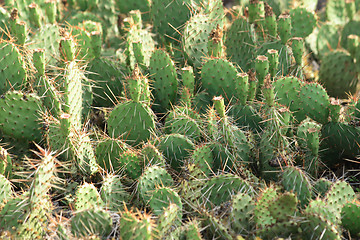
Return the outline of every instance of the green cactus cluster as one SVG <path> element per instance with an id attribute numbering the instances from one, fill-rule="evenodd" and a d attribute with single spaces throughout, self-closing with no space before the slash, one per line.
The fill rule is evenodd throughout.
<path id="1" fill-rule="evenodd" d="M 308 0 L 263 0 L 237 1 L 227 10 L 221 0 L 123 0 L 11 1 L 7 0 L 0 8 L 0 239 L 124 239 L 340 239 L 360 237 L 360 208 L 358 167 L 360 152 L 360 98 L 359 94 L 360 52 L 360 2 L 353 0 L 328 0 L 323 8 Z"/>

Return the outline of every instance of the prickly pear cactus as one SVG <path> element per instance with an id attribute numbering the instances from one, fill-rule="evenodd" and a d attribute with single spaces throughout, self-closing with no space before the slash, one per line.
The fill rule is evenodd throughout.
<path id="1" fill-rule="evenodd" d="M 169 173 L 163 168 L 156 166 L 152 166 L 148 168 L 147 168 L 139 179 L 138 184 L 138 192 L 141 197 L 146 204 L 149 200 L 150 200 L 152 196 L 152 192 L 158 187 L 169 187 L 173 186 L 174 182 Z"/>
<path id="2" fill-rule="evenodd" d="M 42 137 L 41 127 L 42 128 L 41 120 L 42 104 L 40 98 L 35 94 L 29 94 L 16 91 L 8 91 L 0 100 L 1 111 L 0 118 L 0 128 L 3 133 L 13 137 L 19 139 L 27 141 L 32 141 L 39 142 Z"/>
<path id="3" fill-rule="evenodd" d="M 25 57 L 14 43 L 6 42 L 2 42 L 0 45 L 0 55 L 2 56 L 0 60 L 0 68 L 4 70 L 2 72 L 1 70 L 0 94 L 5 94 L 5 92 L 11 89 L 19 90 L 23 87 L 26 82 L 28 77 L 27 74 L 27 70 L 26 66 Z"/>
<path id="4" fill-rule="evenodd" d="M 150 138 L 151 131 L 155 129 L 155 118 L 154 114 L 151 109 L 147 106 L 139 102 L 133 101 L 128 101 L 119 104 L 112 110 L 107 121 L 108 125 L 108 131 L 111 137 L 116 138 L 120 137 L 128 143 L 132 145 L 137 145 L 146 140 Z"/>
<path id="5" fill-rule="evenodd" d="M 120 170 L 120 164 L 118 160 L 119 155 L 125 151 L 128 147 L 123 141 L 117 139 L 107 138 L 103 140 L 99 143 L 98 143 L 96 147 L 95 154 L 97 162 L 102 169 L 109 173 L 116 172 Z"/>
<path id="6" fill-rule="evenodd" d="M 253 217 L 255 206 L 254 202 L 251 196 L 247 195 L 249 194 L 238 192 L 232 199 L 232 209 L 230 217 L 231 219 L 231 226 L 237 234 L 245 234 L 251 231 L 254 225 L 254 224 L 251 219 Z"/>
<path id="7" fill-rule="evenodd" d="M 190 155 L 195 146 L 193 142 L 188 138 L 185 136 L 178 134 L 171 134 L 167 135 L 163 135 L 160 140 L 158 144 L 159 149 L 164 155 L 167 163 L 171 165 L 172 168 L 176 171 L 180 171 L 184 164 L 185 159 L 187 159 Z"/>
<path id="8" fill-rule="evenodd" d="M 356 220 L 359 218 L 360 214 L 360 208 L 359 203 L 355 202 L 349 202 L 344 205 L 341 212 L 341 218 L 342 224 L 348 231 L 349 229 L 350 234 L 355 237 L 359 237 L 360 235 L 360 226 L 358 221 Z"/>
<path id="9" fill-rule="evenodd" d="M 319 80 L 323 85 L 326 89 L 329 95 L 336 98 L 346 98 L 350 94 L 354 94 L 356 91 L 356 86 L 358 82 L 358 74 L 356 70 L 355 64 L 352 58 L 348 52 L 344 50 L 335 50 L 330 52 L 323 58 L 319 74 Z"/>
<path id="10" fill-rule="evenodd" d="M 177 80 L 175 64 L 168 54 L 164 51 L 159 49 L 160 50 L 155 50 L 151 56 L 149 68 L 150 76 L 152 80 L 153 92 L 155 100 L 154 108 L 158 111 L 163 113 L 170 109 L 171 105 L 175 105 L 177 95 L 178 87 L 178 80 Z"/>
<path id="11" fill-rule="evenodd" d="M 154 220 L 150 217 L 152 216 L 145 213 L 142 213 L 138 210 L 135 212 L 125 209 L 125 210 L 121 212 L 121 217 L 119 226 L 118 230 L 120 238 L 124 239 L 141 240 L 141 239 L 148 240 L 152 239 L 155 229 L 156 231 Z"/>
<path id="12" fill-rule="evenodd" d="M 121 183 L 121 177 L 116 175 L 109 175 L 103 178 L 103 184 L 100 190 L 100 195 L 105 205 L 105 208 L 110 210 L 111 211 L 115 211 L 122 210 L 130 200 L 130 195 L 126 190 L 125 186 Z"/>
<path id="13" fill-rule="evenodd" d="M 109 213 L 103 210 L 94 208 L 96 209 L 89 209 L 78 212 L 71 219 L 71 232 L 77 237 L 87 237 L 91 235 L 101 237 L 106 237 L 110 234 L 112 227 L 112 221 L 111 217 Z"/>
<path id="14" fill-rule="evenodd" d="M 230 27 L 226 32 L 226 39 L 225 41 L 226 51 L 228 58 L 235 62 L 240 66 L 242 70 L 246 72 L 250 69 L 250 63 L 253 58 L 255 50 L 255 44 L 252 38 L 250 26 L 246 19 L 240 16 L 234 21 Z M 240 42 L 244 43 L 241 45 L 238 43 Z"/>
<path id="15" fill-rule="evenodd" d="M 292 191 L 296 193 L 302 207 L 306 206 L 309 202 L 311 198 L 311 185 L 309 180 L 305 173 L 298 168 L 294 167 L 287 167 L 283 173 L 282 180 L 282 184 L 287 191 Z"/>
<path id="16" fill-rule="evenodd" d="M 190 63 L 196 68 L 201 67 L 202 63 L 207 56 L 208 51 L 207 49 L 209 37 L 210 32 L 217 27 L 218 23 L 222 28 L 222 24 L 217 20 L 212 19 L 208 14 L 197 14 L 192 16 L 186 24 L 183 32 L 182 41 L 184 51 Z"/>
<path id="17" fill-rule="evenodd" d="M 150 13 L 151 17 L 154 27 L 158 33 L 160 38 L 164 37 L 163 41 L 170 41 L 179 40 L 181 36 L 179 30 L 180 27 L 184 25 L 187 20 L 191 17 L 191 13 L 193 10 L 194 6 L 193 2 L 199 2 L 201 1 L 183 0 L 174 0 L 176 1 L 169 0 L 163 1 L 155 0 L 151 2 Z"/>
<path id="18" fill-rule="evenodd" d="M 291 10 L 290 12 L 292 27 L 292 35 L 295 37 L 300 37 L 305 38 L 312 33 L 314 29 L 316 26 L 317 22 L 315 14 L 309 11 L 305 8 L 298 7 Z"/>
<path id="19" fill-rule="evenodd" d="M 203 64 L 201 71 L 201 80 L 202 86 L 212 97 L 217 96 L 223 96 L 228 103 L 234 96 L 237 96 L 237 92 L 241 90 L 237 88 L 237 81 L 236 83 L 238 73 L 236 69 L 233 64 L 225 59 L 221 59 L 213 58 L 215 59 L 210 59 Z M 221 86 L 221 88 L 218 87 Z"/>

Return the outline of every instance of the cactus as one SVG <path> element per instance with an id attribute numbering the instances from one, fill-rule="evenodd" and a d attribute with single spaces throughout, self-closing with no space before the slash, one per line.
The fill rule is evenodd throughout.
<path id="1" fill-rule="evenodd" d="M 326 91 L 320 84 L 314 83 L 308 83 L 301 87 L 299 95 L 300 99 L 300 111 L 316 121 L 320 123 L 324 124 L 328 122 L 329 114 L 329 108 L 330 104 L 329 97 Z"/>
<path id="2" fill-rule="evenodd" d="M 136 1 L 128 2 L 125 0 L 117 0 L 115 1 L 116 7 L 122 14 L 126 14 L 132 10 L 134 10 L 138 9 L 143 13 L 145 13 L 149 11 L 150 9 L 150 3 L 146 0 L 140 0 Z"/>
<path id="3" fill-rule="evenodd" d="M 321 238 L 328 239 L 341 239 L 340 236 L 339 232 L 333 224 L 329 222 L 326 218 L 318 215 L 314 213 L 306 213 L 305 217 L 307 221 L 301 223 L 301 228 L 303 232 L 302 236 L 308 239 L 317 239 Z"/>
<path id="4" fill-rule="evenodd" d="M 166 235 L 170 232 L 173 230 L 170 230 L 176 226 L 176 225 L 180 225 L 179 212 L 181 210 L 177 204 L 171 203 L 159 217 L 157 221 L 157 228 L 159 232 L 157 235 L 158 240 L 159 239 Z"/>
<path id="5" fill-rule="evenodd" d="M 209 208 L 213 206 L 220 206 L 220 204 L 224 203 L 230 200 L 232 196 L 239 192 L 246 193 L 252 196 L 253 192 L 253 187 L 246 181 L 235 175 L 229 174 L 223 174 L 221 175 L 215 176 L 208 181 L 202 190 L 204 204 Z"/>
<path id="6" fill-rule="evenodd" d="M 185 136 L 178 134 L 170 134 L 168 135 L 163 135 L 160 140 L 159 138 L 158 147 L 159 149 L 164 155 L 167 163 L 171 165 L 171 166 L 174 170 L 179 172 L 184 165 L 184 160 L 190 156 L 191 152 L 194 148 L 194 144 L 190 139 Z"/>
<path id="7" fill-rule="evenodd" d="M 2 56 L 0 60 L 0 68 L 5 70 L 1 72 L 0 94 L 5 94 L 7 90 L 13 89 L 20 90 L 27 81 L 28 76 L 27 75 L 26 65 L 25 58 L 21 53 L 17 46 L 13 43 L 7 42 L 2 42 L 0 45 L 0 55 Z"/>
<path id="8" fill-rule="evenodd" d="M 0 146 L 0 174 L 4 177 L 9 178 L 12 174 L 13 162 L 11 154 L 7 151 L 4 147 Z"/>
<path id="9" fill-rule="evenodd" d="M 269 61 L 267 57 L 262 55 L 260 55 L 256 57 L 255 62 L 255 66 L 256 76 L 258 80 L 258 89 L 261 89 L 263 86 L 265 78 L 269 71 Z"/>
<path id="10" fill-rule="evenodd" d="M 262 190 L 262 192 L 260 193 L 255 205 L 254 214 L 255 222 L 258 227 L 263 228 L 269 225 L 273 225 L 276 221 L 271 215 L 271 214 L 268 208 L 268 205 L 277 198 L 278 192 L 277 194 L 278 189 L 271 186 Z"/>
<path id="11" fill-rule="evenodd" d="M 225 33 L 226 37 L 225 42 L 226 49 L 226 53 L 229 59 L 231 59 L 240 66 L 243 71 L 248 71 L 250 67 L 250 62 L 253 58 L 255 49 L 255 44 L 252 38 L 250 31 L 250 26 L 246 20 L 246 19 L 240 16 L 235 20 Z M 241 46 L 239 42 L 243 43 Z"/>
<path id="12" fill-rule="evenodd" d="M 313 198 L 317 197 L 318 196 L 322 198 L 323 198 L 328 191 L 332 184 L 332 182 L 324 178 L 320 178 L 313 184 L 312 193 Z"/>
<path id="13" fill-rule="evenodd" d="M 296 64 L 301 67 L 303 65 L 302 62 L 303 55 L 304 51 L 304 43 L 303 38 L 297 37 L 295 37 L 291 39 L 291 44 L 292 50 L 295 60 Z"/>
<path id="14" fill-rule="evenodd" d="M 272 37 L 276 38 L 277 34 L 277 27 L 276 16 L 273 11 L 273 9 L 266 1 L 264 6 L 265 14 L 265 18 L 264 27 L 267 34 Z"/>
<path id="15" fill-rule="evenodd" d="M 121 212 L 121 217 L 120 221 L 119 230 L 118 230 L 120 238 L 124 239 L 139 240 L 141 239 L 148 240 L 152 239 L 153 235 L 156 233 L 152 232 L 156 230 L 155 224 L 151 218 L 151 215 L 149 215 L 145 213 L 143 214 L 138 211 L 139 212 L 133 212 L 126 209 L 125 210 Z"/>
<path id="16" fill-rule="evenodd" d="M 142 199 L 143 199 L 144 203 L 146 203 L 151 199 L 153 190 L 154 191 L 160 187 L 172 187 L 174 183 L 172 178 L 171 177 L 164 168 L 163 168 L 156 166 L 150 166 L 152 167 L 148 167 L 140 177 L 138 181 L 138 192 Z"/>
<path id="17" fill-rule="evenodd" d="M 125 204 L 129 202 L 130 198 L 130 194 L 126 191 L 126 189 L 121 182 L 121 178 L 119 176 L 115 175 L 107 175 L 109 176 L 105 176 L 103 180 L 103 184 L 100 190 L 100 194 L 101 198 L 104 202 L 105 208 L 111 211 L 116 211 L 123 210 Z"/>
<path id="18" fill-rule="evenodd" d="M 143 49 L 142 53 L 144 57 L 143 62 L 144 64 L 148 66 L 149 64 L 152 53 L 155 49 L 155 43 L 150 32 L 146 29 L 140 29 L 135 25 L 129 29 L 127 33 L 126 44 L 126 48 L 125 53 L 127 58 L 126 59 L 127 65 L 132 69 L 134 69 L 136 61 L 136 56 L 133 47 L 133 43 L 136 42 L 141 42 L 142 48 Z"/>
<path id="19" fill-rule="evenodd" d="M 164 129 L 168 134 L 174 133 L 181 134 L 191 139 L 195 142 L 197 142 L 201 140 L 203 134 L 201 122 L 194 119 L 182 113 L 176 113 L 175 109 L 172 113 L 171 111 L 166 119 Z"/>
<path id="20" fill-rule="evenodd" d="M 278 18 L 278 33 L 281 39 L 281 43 L 285 45 L 290 38 L 292 33 L 291 15 L 285 13 L 283 14 L 281 14 Z"/>
<path id="21" fill-rule="evenodd" d="M 180 39 L 178 27 L 179 28 L 186 23 L 185 22 L 189 19 L 191 15 L 191 10 L 193 6 L 194 8 L 192 1 L 187 0 L 183 1 L 178 0 L 172 1 L 167 0 L 166 2 L 162 1 L 156 0 L 152 2 L 150 9 L 150 13 L 153 25 L 158 33 L 160 38 L 163 36 L 166 38 L 162 41 L 174 41 Z M 199 1 L 194 1 L 195 3 Z"/>
<path id="22" fill-rule="evenodd" d="M 295 167 L 289 167 L 284 170 L 284 171 L 282 175 L 282 186 L 283 184 L 285 190 L 289 191 L 293 191 L 296 193 L 302 207 L 306 206 L 309 202 L 311 198 L 311 185 L 309 180 L 305 173 L 299 169 Z"/>
<path id="23" fill-rule="evenodd" d="M 286 76 L 288 73 L 290 69 L 291 63 L 291 56 L 289 47 L 278 40 L 271 42 L 265 42 L 261 44 L 258 48 L 255 53 L 257 56 L 262 55 L 266 55 L 268 51 L 268 50 L 273 49 L 278 51 L 279 53 L 279 63 L 277 71 L 277 75 L 280 76 Z"/>
<path id="24" fill-rule="evenodd" d="M 344 205 L 341 211 L 341 219 L 342 225 L 345 229 L 349 230 L 350 234 L 355 237 L 358 237 L 360 233 L 360 228 L 359 224 L 356 220 L 358 217 L 360 213 L 360 208 L 358 203 L 354 202 L 349 202 Z"/>
<path id="25" fill-rule="evenodd" d="M 118 104 L 112 111 L 108 119 L 108 129 L 110 136 L 116 138 L 120 137 L 128 143 L 132 145 L 137 145 L 146 140 L 150 138 L 151 131 L 155 129 L 155 117 L 152 111 L 148 106 L 136 101 L 132 100 Z"/>
<path id="26" fill-rule="evenodd" d="M 164 156 L 153 144 L 147 143 L 148 144 L 144 144 L 142 148 L 141 153 L 144 156 L 145 160 L 145 164 L 148 166 L 158 165 L 161 166 L 165 166 L 165 160 Z"/>
<path id="27" fill-rule="evenodd" d="M 297 37 L 305 38 L 310 35 L 313 31 L 317 24 L 317 22 L 315 14 L 307 10 L 306 8 L 299 7 L 291 10 L 290 12 L 292 27 L 291 32 L 292 30 L 292 36 Z"/>
<path id="28" fill-rule="evenodd" d="M 35 49 L 33 53 L 33 60 L 35 67 L 37 71 L 36 75 L 37 79 L 36 78 L 35 88 L 38 93 L 38 95 L 42 97 L 43 104 L 51 113 L 54 117 L 59 117 L 61 113 L 61 108 L 60 95 L 56 88 L 52 80 L 46 75 L 45 50 L 43 49 Z"/>
<path id="29" fill-rule="evenodd" d="M 347 183 L 342 181 L 338 181 L 331 186 L 329 190 L 326 194 L 324 198 L 324 200 L 327 204 L 328 207 L 331 212 L 335 215 L 337 224 L 341 222 L 341 211 L 343 207 L 347 202 L 352 202 L 355 198 L 355 194 L 351 186 Z"/>
<path id="30" fill-rule="evenodd" d="M 151 56 L 150 61 L 149 71 L 151 75 L 151 79 L 154 81 L 152 85 L 154 89 L 153 92 L 155 99 L 155 103 L 158 104 L 154 106 L 156 110 L 163 113 L 170 109 L 170 106 L 176 102 L 177 93 L 178 87 L 178 82 L 176 74 L 176 69 L 174 63 L 166 52 L 162 50 L 155 50 Z"/>
<path id="31" fill-rule="evenodd" d="M 250 24 L 254 23 L 260 19 L 264 17 L 265 13 L 264 8 L 264 2 L 260 1 L 250 1 L 248 12 L 249 12 L 248 15 L 249 13 L 248 20 Z"/>
<path id="32" fill-rule="evenodd" d="M 259 144 L 260 151 L 258 162 L 258 168 L 261 174 L 261 176 L 268 180 L 276 180 L 278 177 L 277 173 L 282 171 L 285 165 L 291 165 L 292 159 L 292 149 L 289 140 L 286 136 L 286 132 L 288 131 L 290 122 L 291 114 L 287 108 L 282 106 L 273 106 L 269 105 L 265 112 L 269 121 L 266 123 L 265 128 L 261 135 L 261 138 Z M 273 96 L 273 92 L 269 91 L 269 96 Z M 273 101 L 266 100 L 272 104 L 274 105 Z M 268 90 L 272 89 L 270 85 L 269 86 Z M 269 98 L 273 100 L 273 97 Z"/>
<path id="33" fill-rule="evenodd" d="M 240 91 L 241 86 L 237 86 L 237 81 L 236 83 L 238 73 L 236 69 L 231 62 L 227 61 L 228 60 L 214 58 L 209 60 L 202 66 L 201 75 L 201 79 L 202 85 L 211 96 L 217 96 L 222 95 L 228 103 L 233 97 L 233 96 L 237 96 L 237 92 Z M 222 71 L 226 72 L 224 75 Z M 221 86 L 221 88 L 218 87 Z"/>
<path id="34" fill-rule="evenodd" d="M 322 126 L 321 133 L 325 140 L 324 144 L 324 148 L 330 147 L 335 151 L 337 156 L 333 156 L 338 159 L 342 156 L 346 156 L 350 157 L 358 155 L 360 150 L 357 144 L 360 138 L 360 134 L 359 130 L 355 127 L 345 123 L 341 123 L 337 122 L 333 123 L 332 122 Z"/>
<path id="35" fill-rule="evenodd" d="M 141 157 L 139 152 L 135 150 L 129 149 L 125 151 L 118 157 L 119 165 L 121 170 L 124 170 L 125 174 L 131 179 L 135 180 L 139 178 L 141 175 L 143 171 L 144 167 L 144 158 Z"/>
<path id="36" fill-rule="evenodd" d="M 0 128 L 2 132 L 11 136 L 18 139 L 22 139 L 26 141 L 33 141 L 38 142 L 42 139 L 41 124 L 41 118 L 42 106 L 40 98 L 35 94 L 28 94 L 17 91 L 8 91 L 0 100 L 1 112 L 0 123 Z"/>
<path id="37" fill-rule="evenodd" d="M 312 176 L 317 177 L 319 166 L 319 154 L 320 140 L 320 136 L 321 126 L 317 123 L 305 120 L 298 126 L 297 135 L 299 139 L 299 144 L 301 148 L 305 149 L 305 159 L 304 164 L 306 171 L 312 175 Z"/>
<path id="38" fill-rule="evenodd" d="M 56 161 L 52 153 L 39 147 L 39 152 L 36 153 L 41 160 L 29 160 L 32 161 L 38 161 L 38 166 L 34 173 L 32 182 L 29 190 L 20 196 L 17 196 L 8 200 L 0 213 L 0 222 L 6 225 L 0 225 L 0 227 L 15 233 L 19 238 L 42 238 L 48 233 L 50 217 L 49 214 L 51 212 L 52 204 L 48 193 L 55 179 L 55 175 L 54 174 L 56 170 L 55 165 Z"/>
<path id="39" fill-rule="evenodd" d="M 360 27 L 360 21 L 348 21 L 344 26 L 341 32 L 341 45 L 344 49 L 348 49 L 348 42 L 347 40 L 348 36 L 352 35 L 360 35 L 360 32 L 358 28 Z"/>
<path id="40" fill-rule="evenodd" d="M 267 59 L 268 57 L 269 63 L 269 72 L 271 76 L 272 77 L 274 78 L 277 74 L 279 62 L 279 51 L 274 49 L 269 49 L 266 54 Z"/>
<path id="41" fill-rule="evenodd" d="M 96 55 L 95 58 L 88 64 L 87 69 L 86 77 L 94 81 L 93 94 L 94 92 L 94 101 L 93 105 L 99 107 L 108 107 L 113 106 L 116 101 L 115 96 L 120 95 L 123 90 L 123 82 L 125 77 L 128 73 L 128 70 L 122 65 L 118 64 L 114 61 L 110 59 L 101 57 Z"/>
<path id="42" fill-rule="evenodd" d="M 12 189 L 11 183 L 10 182 L 5 176 L 1 174 L 0 177 L 1 181 L 0 192 L 1 193 L 0 196 L 1 196 L 0 201 L 0 206 L 4 203 L 10 200 L 12 197 L 14 193 Z"/>
<path id="43" fill-rule="evenodd" d="M 356 176 L 348 169 L 360 153 L 359 134 L 360 104 L 355 93 L 359 67 L 359 0 L 328 0 L 325 11 L 316 11 L 316 1 L 242 0 L 225 14 L 222 0 L 133 1 L 125 4 L 123 0 L 100 1 L 96 0 L 41 1 L 35 2 L 6 0 L 0 11 L 1 42 L 0 46 L 0 137 L 0 239 L 70 239 L 74 238 L 109 239 L 236 239 L 255 238 L 338 239 L 358 236 L 356 188 L 351 188 Z M 346 176 L 336 170 L 342 165 Z"/>
<path id="44" fill-rule="evenodd" d="M 96 209 L 89 209 L 78 212 L 71 219 L 71 232 L 77 237 L 87 237 L 90 235 L 95 235 L 101 237 L 107 237 L 111 232 L 112 225 L 112 221 L 111 217 L 109 213 L 103 210 L 94 208 Z"/>
<path id="45" fill-rule="evenodd" d="M 97 190 L 97 189 L 93 184 L 85 183 L 77 189 L 76 194 L 76 198 L 75 202 L 74 207 L 76 211 L 81 211 L 95 208 L 104 206 L 104 203 L 100 195 Z"/>
<path id="46" fill-rule="evenodd" d="M 209 176 L 212 173 L 213 169 L 213 164 L 214 160 L 211 146 L 207 144 L 202 144 L 204 145 L 197 146 L 194 150 L 191 157 L 190 163 L 195 165 L 195 167 L 199 168 L 205 176 Z"/>
<path id="47" fill-rule="evenodd" d="M 327 53 L 332 51 L 332 49 L 336 49 L 340 38 L 340 34 L 339 31 L 336 26 L 333 25 L 329 23 L 322 25 L 319 30 L 316 41 L 317 49 L 319 57 L 321 58 L 327 54 Z"/>
<path id="48" fill-rule="evenodd" d="M 116 139 L 108 138 L 104 138 L 106 139 L 101 140 L 101 142 L 97 144 L 95 152 L 95 157 L 96 155 L 97 162 L 101 168 L 110 173 L 119 171 L 120 165 L 120 164 L 118 160 L 119 155 L 125 151 L 128 147 L 127 146 L 123 141 Z"/>
<path id="49" fill-rule="evenodd" d="M 284 193 L 279 196 L 275 199 L 270 204 L 268 208 L 269 211 L 271 216 L 278 222 L 285 222 L 289 221 L 290 218 L 295 215 L 297 204 L 297 199 L 294 193 Z"/>
<path id="50" fill-rule="evenodd" d="M 345 1 L 333 0 L 331 0 L 326 6 L 326 16 L 327 20 L 334 24 L 344 24 L 346 21 L 346 10 Z"/>
<path id="51" fill-rule="evenodd" d="M 354 94 L 356 91 L 356 86 L 358 82 L 357 73 L 355 65 L 352 58 L 349 53 L 343 50 L 336 50 L 327 54 L 323 60 L 320 68 L 319 77 L 320 83 L 322 83 L 330 96 L 338 98 L 345 98 L 349 94 Z"/>
<path id="52" fill-rule="evenodd" d="M 209 36 L 209 40 L 207 44 L 208 51 L 208 55 L 211 57 L 221 58 L 224 54 L 223 37 L 223 31 L 220 27 L 219 24 L 216 28 L 211 31 Z"/>
<path id="53" fill-rule="evenodd" d="M 183 218 L 182 217 L 182 209 L 183 207 L 180 196 L 173 189 L 164 187 L 160 187 L 158 188 L 157 188 L 151 192 L 151 198 L 149 202 L 149 205 L 153 213 L 158 216 L 164 213 L 165 209 L 171 204 L 176 204 L 179 209 L 178 213 L 177 214 L 179 219 Z"/>
<path id="54" fill-rule="evenodd" d="M 208 52 L 207 48 L 209 39 L 209 34 L 212 30 L 218 26 L 218 23 L 222 28 L 222 16 L 215 16 L 219 19 L 213 19 L 207 14 L 197 14 L 192 16 L 186 24 L 183 32 L 182 41 L 183 47 L 188 59 L 190 63 L 192 63 L 195 68 L 199 68 L 202 64 L 204 58 Z"/>
<path id="55" fill-rule="evenodd" d="M 254 224 L 251 219 L 254 213 L 255 205 L 251 196 L 247 195 L 249 194 L 238 192 L 232 199 L 232 210 L 230 214 L 231 224 L 231 228 L 238 234 L 242 234 L 250 232 L 252 229 Z"/>

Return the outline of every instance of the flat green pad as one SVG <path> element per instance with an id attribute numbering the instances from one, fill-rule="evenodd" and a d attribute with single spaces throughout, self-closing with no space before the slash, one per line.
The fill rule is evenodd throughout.
<path id="1" fill-rule="evenodd" d="M 232 97 L 237 95 L 237 91 L 239 91 L 237 84 L 237 76 L 238 72 L 231 62 L 224 59 L 211 59 L 205 63 L 202 68 L 201 73 L 201 79 L 203 88 L 207 90 L 207 91 L 212 97 L 217 96 L 223 96 L 228 102 Z"/>
<path id="2" fill-rule="evenodd" d="M 19 90 L 21 86 L 25 83 L 27 79 L 26 68 L 25 63 L 21 54 L 19 50 L 14 43 L 1 42 L 0 45 L 0 70 L 1 68 L 0 75 L 0 94 L 4 94 L 7 91 L 11 89 Z"/>
<path id="3" fill-rule="evenodd" d="M 342 218 L 342 223 L 343 227 L 349 230 L 352 236 L 356 237 L 360 237 L 360 205 L 357 203 L 352 203 L 348 202 L 350 203 L 346 203 L 342 209 L 342 214 L 341 212 Z"/>
<path id="4" fill-rule="evenodd" d="M 337 27 L 329 23 L 322 25 L 319 29 L 319 30 L 316 42 L 318 54 L 320 58 L 324 57 L 326 54 L 332 51 L 332 49 L 336 49 L 338 45 L 340 39 L 340 35 L 339 31 Z"/>
<path id="5" fill-rule="evenodd" d="M 150 60 L 150 64 L 149 67 L 150 77 L 153 81 L 152 80 L 153 92 L 156 106 L 155 104 L 156 111 L 165 112 L 171 108 L 175 103 L 177 95 L 178 87 L 177 75 L 175 65 L 168 54 L 162 50 L 157 50 L 152 53 Z"/>
<path id="6" fill-rule="evenodd" d="M 160 140 L 158 147 L 160 151 L 164 154 L 166 160 L 171 166 L 174 170 L 179 171 L 180 171 L 184 164 L 185 159 L 186 159 L 191 155 L 191 151 L 195 148 L 194 144 L 190 139 L 185 136 L 178 134 L 170 134 L 168 135 L 163 135 Z"/>
<path id="7" fill-rule="evenodd" d="M 153 166 L 148 168 L 147 168 L 139 179 L 138 184 L 138 191 L 141 197 L 144 201 L 146 204 L 151 198 L 151 192 L 155 190 L 158 187 L 171 187 L 174 183 L 173 179 L 172 179 L 170 174 L 163 168 L 158 166 Z"/>
<path id="8" fill-rule="evenodd" d="M 317 23 L 315 15 L 311 12 L 304 8 L 299 7 L 299 8 L 292 9 L 290 12 L 292 24 L 292 35 L 295 37 L 300 37 L 305 38 L 312 33 Z"/>
<path id="9" fill-rule="evenodd" d="M 77 237 L 87 237 L 90 235 L 107 236 L 110 234 L 112 227 L 112 221 L 111 217 L 109 213 L 103 210 L 97 209 L 91 209 L 79 212 L 71 219 L 71 230 L 73 234 Z"/>
<path id="10" fill-rule="evenodd" d="M 132 101 L 128 101 L 120 104 L 116 106 L 110 114 L 108 121 L 108 131 L 110 136 L 114 138 L 122 137 L 126 142 L 132 145 L 138 145 L 140 142 L 145 141 L 150 138 L 151 132 L 155 127 L 155 123 L 154 116 L 150 108 L 140 103 Z"/>
<path id="11" fill-rule="evenodd" d="M 181 199 L 177 192 L 170 188 L 164 187 L 162 187 L 157 189 L 152 192 L 151 200 L 149 201 L 149 205 L 153 213 L 158 216 L 162 214 L 165 210 L 171 203 L 175 204 L 179 207 L 180 211 L 177 213 L 181 216 L 178 217 L 181 219 L 182 211 L 183 206 L 182 205 Z"/>
<path id="12" fill-rule="evenodd" d="M 358 81 L 358 74 L 356 71 L 356 66 L 353 59 L 350 54 L 346 51 L 342 50 L 336 50 L 328 53 L 322 60 L 320 69 L 319 74 L 319 82 L 323 84 L 327 91 L 329 95 L 333 97 L 338 98 L 346 99 L 349 93 L 354 94 L 356 93 L 356 88 Z"/>
<path id="13" fill-rule="evenodd" d="M 201 67 L 203 60 L 207 55 L 208 52 L 207 45 L 210 32 L 216 27 L 216 21 L 212 21 L 208 15 L 196 14 L 186 23 L 183 34 L 183 47 L 185 52 L 188 57 L 188 59 L 196 69 L 197 68 Z"/>
<path id="14" fill-rule="evenodd" d="M 300 111 L 309 117 L 318 122 L 324 124 L 328 123 L 329 112 L 329 108 L 330 104 L 329 97 L 325 89 L 320 84 L 316 83 L 306 83 L 301 89 L 299 94 L 300 100 Z"/>
<path id="15" fill-rule="evenodd" d="M 250 25 L 245 18 L 239 16 L 232 24 L 229 28 L 226 33 L 226 39 L 225 41 L 226 51 L 228 58 L 235 62 L 240 66 L 243 71 L 248 71 L 250 67 L 251 60 L 254 58 L 255 44 L 251 36 L 250 29 Z"/>
<path id="16" fill-rule="evenodd" d="M 213 177 L 205 183 L 201 191 L 202 191 L 203 197 L 206 202 L 206 206 L 210 208 L 215 206 L 219 206 L 223 203 L 231 200 L 232 196 L 238 194 L 239 192 L 244 193 L 251 195 L 253 194 L 253 189 L 248 182 L 237 176 L 232 174 L 224 174 Z"/>
<path id="17" fill-rule="evenodd" d="M 34 94 L 24 94 L 20 92 L 16 91 L 12 91 L 7 93 L 0 98 L 0 129 L 3 133 L 13 137 L 17 139 L 22 139 L 28 141 L 34 141 L 39 142 L 42 137 L 41 128 L 42 126 L 40 122 L 41 102 L 40 98 Z"/>
<path id="18" fill-rule="evenodd" d="M 106 172 L 111 173 L 115 172 L 120 168 L 120 164 L 118 160 L 118 157 L 128 148 L 126 144 L 122 141 L 117 139 L 113 139 L 109 138 L 99 143 L 96 148 L 95 153 L 97 162 L 101 168 L 105 170 Z"/>

